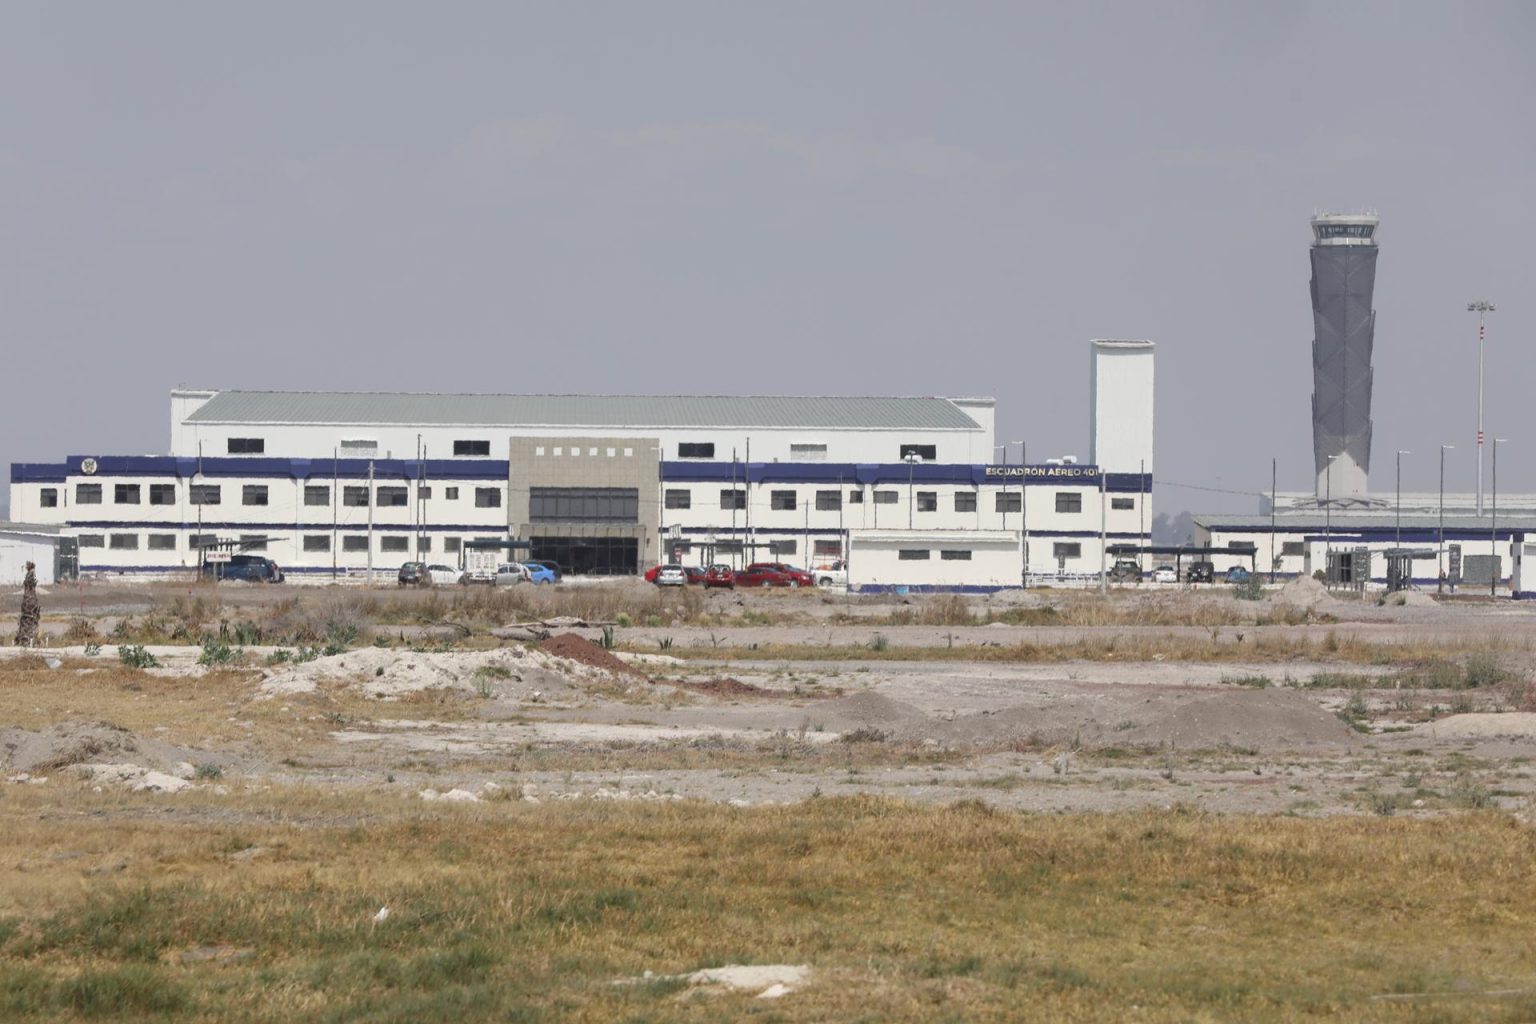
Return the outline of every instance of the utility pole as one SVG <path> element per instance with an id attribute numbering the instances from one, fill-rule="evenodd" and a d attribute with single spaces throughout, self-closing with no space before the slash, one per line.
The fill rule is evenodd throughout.
<path id="1" fill-rule="evenodd" d="M 1107 594 L 1107 556 L 1106 552 L 1107 540 L 1105 475 L 1101 465 L 1097 470 L 1099 481 L 1100 505 L 1100 559 L 1099 588 L 1101 594 Z"/>
<path id="2" fill-rule="evenodd" d="M 1491 549 L 1494 560 L 1490 572 L 1490 596 L 1495 598 L 1501 565 L 1501 558 L 1498 551 L 1497 532 L 1497 453 L 1499 443 L 1508 443 L 1506 439 L 1497 438 L 1493 438 L 1492 460 L 1492 513 L 1490 531 Z"/>
<path id="3" fill-rule="evenodd" d="M 914 529 L 914 512 L 915 508 L 914 489 L 914 479 L 915 465 L 922 460 L 921 456 L 914 452 L 909 452 L 902 458 L 909 465 L 909 530 Z"/>
<path id="4" fill-rule="evenodd" d="M 1443 593 L 1445 577 L 1445 572 L 1443 564 L 1444 544 L 1444 473 L 1445 453 L 1446 449 L 1454 449 L 1453 445 L 1441 444 L 1440 449 L 1439 488 L 1439 519 L 1437 553 L 1437 592 Z"/>
<path id="5" fill-rule="evenodd" d="M 375 465 L 374 460 L 370 458 L 368 466 L 368 485 L 367 489 L 368 521 L 367 581 L 371 585 L 373 581 L 374 520 L 374 513 L 375 495 L 374 491 L 375 471 Z"/>
<path id="6" fill-rule="evenodd" d="M 1278 559 L 1276 553 L 1276 526 L 1277 484 L 1277 458 L 1272 456 L 1271 521 L 1271 564 L 1270 581 L 1271 585 L 1275 584 Z"/>
<path id="7" fill-rule="evenodd" d="M 1325 585 L 1331 581 L 1331 472 L 1334 461 L 1339 455 L 1327 455 L 1327 466 L 1325 476 Z"/>
<path id="8" fill-rule="evenodd" d="M 1401 459 L 1403 455 L 1413 453 L 1406 450 L 1396 450 L 1396 481 L 1395 504 L 1395 545 L 1400 549 L 1402 545 L 1401 532 Z"/>
<path id="9" fill-rule="evenodd" d="M 1471 301 L 1467 306 L 1467 311 L 1478 313 L 1478 423 L 1476 439 L 1478 458 L 1476 514 L 1480 517 L 1483 513 L 1483 459 L 1484 431 L 1484 360 L 1485 320 L 1486 314 L 1495 311 L 1495 304 L 1485 299 Z"/>

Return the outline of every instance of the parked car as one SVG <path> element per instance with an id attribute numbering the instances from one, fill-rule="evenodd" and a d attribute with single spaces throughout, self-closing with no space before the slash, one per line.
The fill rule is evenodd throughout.
<path id="1" fill-rule="evenodd" d="M 1194 583 L 1204 582 L 1209 583 L 1214 581 L 1215 572 L 1213 563 L 1209 561 L 1196 561 L 1191 563 L 1186 572 L 1185 578 L 1187 582 Z"/>
<path id="2" fill-rule="evenodd" d="M 847 562 L 841 560 L 837 560 L 825 565 L 816 567 L 812 570 L 817 586 L 846 586 L 848 582 Z"/>
<path id="3" fill-rule="evenodd" d="M 1178 583 L 1178 574 L 1174 567 L 1167 565 L 1154 567 L 1151 578 L 1153 583 Z"/>
<path id="4" fill-rule="evenodd" d="M 263 556 L 244 554 L 233 554 L 228 562 L 204 562 L 200 574 L 205 578 L 219 580 L 279 583 L 284 581 L 284 575 L 276 562 Z"/>
<path id="5" fill-rule="evenodd" d="M 688 582 L 687 574 L 681 565 L 668 564 L 659 566 L 653 580 L 654 584 L 659 587 L 668 586 L 686 586 Z"/>
<path id="6" fill-rule="evenodd" d="M 1112 581 L 1123 582 L 1131 582 L 1140 583 L 1142 576 L 1141 568 L 1135 560 L 1117 560 L 1108 575 Z"/>
<path id="7" fill-rule="evenodd" d="M 687 577 L 687 583 L 690 585 L 701 585 L 708 571 L 705 568 L 697 566 L 685 566 L 684 571 Z"/>
<path id="8" fill-rule="evenodd" d="M 527 562 L 522 565 L 527 574 L 526 579 L 530 582 L 536 584 L 552 584 L 558 581 L 554 572 L 542 563 Z"/>
<path id="9" fill-rule="evenodd" d="M 723 588 L 730 589 L 735 587 L 735 575 L 730 566 L 723 564 L 712 564 L 707 570 L 703 582 L 704 588 Z"/>
<path id="10" fill-rule="evenodd" d="M 1241 566 L 1233 566 L 1226 572 L 1226 582 L 1233 584 L 1248 583 L 1252 577 L 1252 573 L 1247 569 Z"/>
<path id="11" fill-rule="evenodd" d="M 560 582 L 563 578 L 563 568 L 558 562 L 551 560 L 532 560 L 524 562 L 525 565 L 540 565 L 550 570 L 554 576 L 555 582 Z"/>
<path id="12" fill-rule="evenodd" d="M 463 574 L 461 570 L 445 564 L 432 564 L 424 566 L 424 576 L 423 582 L 432 585 L 452 585 L 463 581 Z"/>
<path id="13" fill-rule="evenodd" d="M 521 563 L 511 562 L 498 565 L 493 584 L 499 586 L 509 586 L 531 581 L 531 574 L 528 568 Z"/>
<path id="14" fill-rule="evenodd" d="M 397 575 L 397 586 L 418 586 L 431 581 L 426 577 L 426 564 L 421 562 L 405 562 L 400 568 Z"/>
<path id="15" fill-rule="evenodd" d="M 644 581 L 654 583 L 658 574 L 663 567 L 663 564 L 657 564 L 646 570 L 643 575 Z"/>
<path id="16" fill-rule="evenodd" d="M 754 563 L 754 565 L 762 565 L 775 571 L 782 575 L 786 582 L 781 585 L 792 587 L 810 587 L 815 585 L 815 577 L 805 569 L 783 563 Z"/>
<path id="17" fill-rule="evenodd" d="M 769 565 L 761 563 L 755 563 L 740 570 L 735 571 L 733 575 L 733 585 L 740 587 L 779 587 L 788 585 L 787 581 L 783 575 Z"/>

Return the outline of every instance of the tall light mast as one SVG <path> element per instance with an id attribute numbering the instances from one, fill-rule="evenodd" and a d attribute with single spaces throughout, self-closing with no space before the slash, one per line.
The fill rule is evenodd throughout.
<path id="1" fill-rule="evenodd" d="M 1484 358 L 1485 320 L 1486 314 L 1495 311 L 1495 305 L 1487 299 L 1473 301 L 1467 305 L 1467 311 L 1478 313 L 1478 419 L 1476 439 L 1477 451 L 1477 485 L 1476 514 L 1481 517 L 1484 508 L 1483 495 L 1484 400 Z"/>

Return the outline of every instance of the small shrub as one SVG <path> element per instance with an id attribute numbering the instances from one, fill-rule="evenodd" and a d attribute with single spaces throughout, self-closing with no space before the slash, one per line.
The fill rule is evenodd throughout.
<path id="1" fill-rule="evenodd" d="M 616 623 L 622 627 L 628 627 L 632 625 L 633 621 L 630 615 L 625 612 L 620 612 L 615 619 Z"/>
<path id="2" fill-rule="evenodd" d="M 208 638 L 202 645 L 202 650 L 198 660 L 198 665 L 211 666 L 224 665 L 236 663 L 244 659 L 244 651 L 231 645 L 223 639 Z"/>
<path id="3" fill-rule="evenodd" d="M 600 645 L 604 650 L 613 650 L 616 646 L 614 627 L 608 626 L 604 626 L 602 629 Z"/>
<path id="4" fill-rule="evenodd" d="M 121 662 L 128 667 L 138 669 L 152 668 L 161 666 L 158 659 L 141 645 L 118 645 L 118 655 Z"/>
<path id="5" fill-rule="evenodd" d="M 1263 600 L 1263 588 L 1259 576 L 1251 573 L 1246 579 L 1233 585 L 1232 590 L 1234 597 L 1240 600 L 1255 601 Z"/>
<path id="6" fill-rule="evenodd" d="M 89 620 L 82 616 L 76 616 L 71 622 L 64 634 L 64 639 L 71 644 L 88 644 L 94 642 L 99 636 L 96 626 Z"/>
<path id="7" fill-rule="evenodd" d="M 222 766 L 211 762 L 205 762 L 197 765 L 195 771 L 195 775 L 198 779 L 211 780 L 222 778 L 223 774 Z"/>
<path id="8" fill-rule="evenodd" d="M 868 644 L 869 649 L 873 651 L 880 652 L 886 651 L 889 647 L 889 642 L 887 637 L 882 634 L 877 633 Z"/>
<path id="9" fill-rule="evenodd" d="M 85 657 L 97 657 L 101 652 L 103 646 L 99 643 L 94 643 L 85 644 L 84 651 Z"/>

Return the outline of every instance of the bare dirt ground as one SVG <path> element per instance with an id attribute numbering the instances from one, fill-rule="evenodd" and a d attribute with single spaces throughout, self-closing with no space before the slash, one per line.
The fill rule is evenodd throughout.
<path id="1" fill-rule="evenodd" d="M 825 795 L 880 794 L 930 803 L 969 799 L 1036 812 L 1183 806 L 1238 813 L 1435 815 L 1462 808 L 1499 807 L 1527 817 L 1536 805 L 1535 614 L 1519 604 L 1460 600 L 1386 608 L 1297 588 L 1255 603 L 1213 593 L 1127 591 L 1105 597 L 1037 592 L 990 599 L 857 599 L 831 593 L 667 594 L 627 581 L 516 597 L 540 606 L 501 606 L 502 595 L 324 588 L 81 585 L 44 594 L 46 649 L 0 649 L 0 770 L 16 785 L 138 789 L 155 799 L 188 788 L 213 793 L 298 784 L 392 792 L 413 800 L 699 800 L 749 805 L 795 802 Z M 542 644 L 504 639 L 501 629 L 577 606 L 619 610 L 605 631 L 588 613 L 567 615 Z"/>

